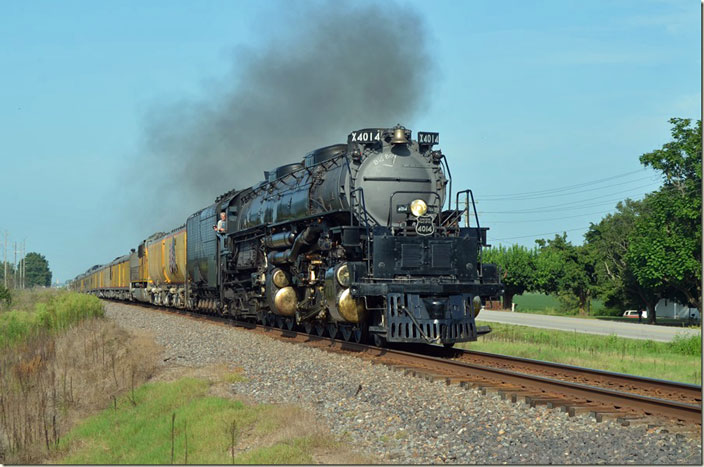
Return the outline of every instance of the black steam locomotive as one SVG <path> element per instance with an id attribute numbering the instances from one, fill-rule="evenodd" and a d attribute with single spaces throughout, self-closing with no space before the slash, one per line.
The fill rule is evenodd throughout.
<path id="1" fill-rule="evenodd" d="M 264 174 L 266 179 L 253 187 L 228 192 L 216 199 L 215 203 L 189 217 L 186 224 L 187 244 L 187 270 L 183 306 L 192 309 L 203 309 L 286 328 L 298 325 L 308 331 L 360 341 L 369 336 L 377 343 L 394 342 L 452 343 L 473 340 L 490 329 L 478 329 L 474 321 L 483 301 L 502 292 L 496 265 L 481 263 L 481 248 L 486 245 L 486 228 L 480 227 L 471 190 L 457 192 L 454 200 L 445 198 L 452 179 L 444 154 L 432 148 L 440 141 L 437 133 L 419 132 L 413 141 L 410 130 L 398 125 L 390 129 L 374 128 L 351 132 L 346 143 L 325 147 L 307 154 L 301 162 L 285 165 Z M 226 212 L 226 231 L 218 234 L 213 228 L 221 212 Z"/>
<path id="2" fill-rule="evenodd" d="M 502 293 L 496 265 L 481 263 L 481 248 L 486 245 L 486 228 L 480 227 L 471 190 L 457 192 L 452 205 L 450 172 L 444 154 L 432 148 L 440 141 L 437 133 L 419 132 L 414 142 L 410 131 L 398 125 L 390 129 L 367 129 L 351 132 L 346 143 L 325 147 L 307 154 L 301 162 L 282 166 L 265 174 L 265 181 L 243 190 L 233 190 L 217 198 L 214 203 L 189 217 L 186 224 L 168 233 L 155 233 L 130 253 L 107 264 L 94 267 L 71 282 L 70 288 L 99 296 L 216 313 L 290 329 L 299 326 L 309 332 L 356 341 L 372 338 L 377 345 L 389 342 L 453 343 L 474 340 L 489 328 L 478 329 L 474 320 L 484 300 Z M 213 229 L 222 212 L 226 215 L 222 231 Z"/>

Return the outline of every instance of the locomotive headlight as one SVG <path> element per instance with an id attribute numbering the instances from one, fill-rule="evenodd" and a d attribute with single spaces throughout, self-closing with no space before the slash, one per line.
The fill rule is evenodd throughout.
<path id="1" fill-rule="evenodd" d="M 349 287 L 350 283 L 350 279 L 349 270 L 347 263 L 343 263 L 336 271 L 336 277 L 339 284 L 343 287 Z"/>
<path id="2" fill-rule="evenodd" d="M 410 207 L 411 212 L 414 216 L 419 217 L 424 215 L 427 211 L 428 206 L 425 201 L 421 199 L 418 199 L 411 202 Z"/>

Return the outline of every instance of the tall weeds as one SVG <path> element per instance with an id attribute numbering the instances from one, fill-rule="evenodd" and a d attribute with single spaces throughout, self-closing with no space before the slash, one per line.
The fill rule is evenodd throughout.
<path id="1" fill-rule="evenodd" d="M 80 414 L 108 404 L 114 396 L 126 390 L 137 381 L 144 381 L 152 371 L 154 358 L 145 356 L 141 347 L 134 345 L 134 338 L 108 321 L 99 318 L 103 316 L 103 305 L 94 297 L 68 293 L 54 295 L 50 300 L 34 304 L 34 311 L 11 311 L 0 314 L 0 463 L 33 463 L 47 458 L 58 445 L 61 436 Z"/>
<path id="2" fill-rule="evenodd" d="M 93 296 L 70 293 L 56 295 L 46 302 L 40 301 L 34 304 L 34 311 L 13 310 L 0 314 L 0 349 L 8 347 L 45 333 L 65 330 L 82 320 L 93 317 L 103 317 L 104 311 L 101 302 Z"/>

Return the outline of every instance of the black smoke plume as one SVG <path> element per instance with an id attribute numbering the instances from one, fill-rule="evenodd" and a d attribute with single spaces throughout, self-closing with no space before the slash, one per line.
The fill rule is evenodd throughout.
<path id="1" fill-rule="evenodd" d="M 174 103 L 153 110 L 147 119 L 146 149 L 138 168 L 151 192 L 139 198 L 152 200 L 143 212 L 148 215 L 139 229 L 167 230 L 183 223 L 190 214 L 211 203 L 217 195 L 234 188 L 245 188 L 263 180 L 263 172 L 284 164 L 300 161 L 306 153 L 318 147 L 343 142 L 351 130 L 377 126 L 388 127 L 400 122 L 407 125 L 423 104 L 431 68 L 423 25 L 419 15 L 407 7 L 387 2 L 377 6 L 353 6 L 332 2 L 298 14 L 289 22 L 290 30 L 280 32 L 259 49 L 239 49 L 233 56 L 231 75 L 199 101 Z"/>

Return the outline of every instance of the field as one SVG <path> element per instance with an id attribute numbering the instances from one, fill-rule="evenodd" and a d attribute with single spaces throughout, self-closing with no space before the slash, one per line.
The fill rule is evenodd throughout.
<path id="1" fill-rule="evenodd" d="M 369 462 L 354 454 L 347 447 L 325 431 L 313 416 L 294 406 L 270 405 L 248 405 L 238 400 L 217 395 L 227 383 L 246 381 L 246 375 L 213 365 L 207 377 L 181 377 L 171 381 L 160 381 L 146 384 L 117 401 L 115 405 L 86 420 L 69 433 L 61 442 L 60 451 L 64 454 L 55 461 L 61 463 L 154 464 L 185 463 L 206 464 L 291 464 Z"/>
<path id="2" fill-rule="evenodd" d="M 553 315 L 576 315 L 579 310 L 565 310 L 563 306 L 557 298 L 551 295 L 529 292 L 523 294 L 514 296 L 513 300 L 516 305 L 515 312 L 523 312 L 544 314 Z M 606 308 L 601 300 L 593 299 L 591 302 L 591 309 L 590 313 L 593 317 L 605 314 L 619 313 L 619 310 L 610 310 Z"/>
<path id="3" fill-rule="evenodd" d="M 612 321 L 630 322 L 632 323 L 637 321 L 637 319 L 631 318 L 624 318 L 622 315 L 623 311 L 605 307 L 601 300 L 595 299 L 591 301 L 591 309 L 589 315 L 578 315 L 578 309 L 566 310 L 556 297 L 539 293 L 527 292 L 523 294 L 514 296 L 515 310 L 517 312 L 563 316 L 578 316 L 579 318 L 596 319 Z M 684 320 L 658 317 L 657 322 L 658 325 L 679 327 L 701 327 L 699 323 L 690 323 Z"/>
<path id="4" fill-rule="evenodd" d="M 17 292 L 11 311 L 0 312 L 0 463 L 266 463 L 369 463 L 369 459 L 360 458 L 348 444 L 332 436 L 312 415 L 296 407 L 252 404 L 236 399 L 228 388 L 248 380 L 241 369 L 217 366 L 194 369 L 157 366 L 160 351 L 150 336 L 130 334 L 103 317 L 102 303 L 94 297 L 58 291 Z M 494 331 L 466 348 L 701 384 L 701 338 L 677 339 L 669 344 L 480 322 L 491 325 Z"/>
<path id="5" fill-rule="evenodd" d="M 358 456 L 351 448 L 332 436 L 312 415 L 295 407 L 249 404 L 233 398 L 228 386 L 248 380 L 241 370 L 224 367 L 190 369 L 178 366 L 178 378 L 168 372 L 174 368 L 158 366 L 161 352 L 149 335 L 129 333 L 105 318 L 102 303 L 96 297 L 54 290 L 15 291 L 11 310 L 0 312 L 0 463 L 198 463 L 336 463 L 369 463 L 369 459 Z"/>
<path id="6" fill-rule="evenodd" d="M 672 342 L 666 343 L 609 336 L 602 336 L 563 331 L 547 330 L 528 327 L 478 321 L 478 325 L 490 325 L 493 331 L 475 342 L 460 345 L 469 349 L 588 367 L 649 377 L 698 384 L 702 382 L 701 357 L 701 337 L 677 338 Z"/>
<path id="7" fill-rule="evenodd" d="M 148 343 L 128 334 L 103 318 L 103 306 L 95 297 L 53 290 L 15 292 L 11 311 L 0 312 L 0 463 L 35 463 L 43 461 L 53 452 L 65 433 L 75 421 L 98 408 L 107 405 L 111 398 L 144 381 L 151 373 L 155 353 Z"/>

